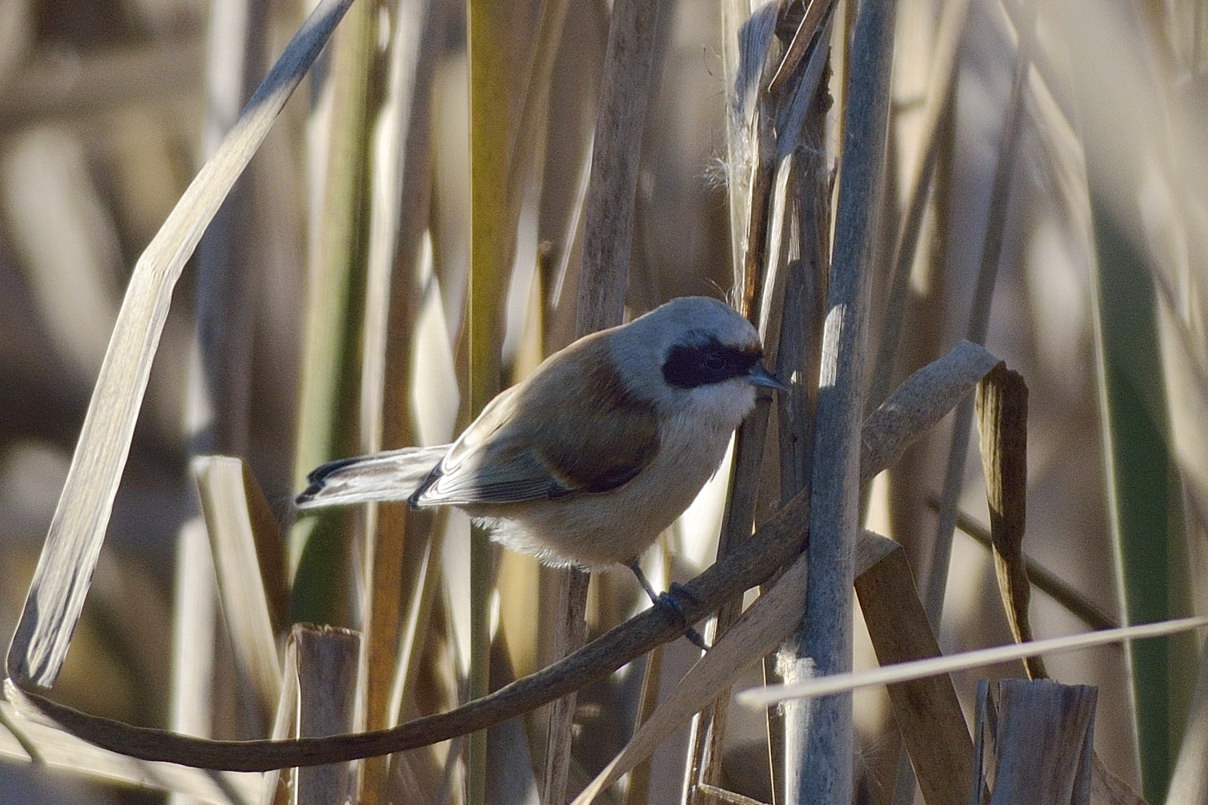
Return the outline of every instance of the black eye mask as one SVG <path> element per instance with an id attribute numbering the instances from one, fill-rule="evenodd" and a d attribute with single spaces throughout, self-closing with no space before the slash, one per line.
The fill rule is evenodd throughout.
<path id="1" fill-rule="evenodd" d="M 663 377 L 670 386 L 687 389 L 724 382 L 733 379 L 746 376 L 761 357 L 761 351 L 756 347 L 741 348 L 723 345 L 713 338 L 700 344 L 675 346 L 670 352 L 662 368 Z"/>

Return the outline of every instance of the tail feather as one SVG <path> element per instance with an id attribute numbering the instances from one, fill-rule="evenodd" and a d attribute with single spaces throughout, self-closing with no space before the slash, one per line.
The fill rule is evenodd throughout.
<path id="1" fill-rule="evenodd" d="M 406 500 L 444 456 L 449 445 L 431 447 L 414 447 L 337 460 L 319 466 L 307 476 L 308 486 L 295 500 L 297 508 L 302 510 L 333 506 L 350 505 L 374 501 L 379 502 Z"/>

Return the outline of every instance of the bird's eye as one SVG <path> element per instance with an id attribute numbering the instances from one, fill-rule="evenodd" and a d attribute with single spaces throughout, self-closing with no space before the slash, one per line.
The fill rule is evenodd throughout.
<path id="1" fill-rule="evenodd" d="M 745 376 L 758 357 L 757 351 L 739 349 L 722 345 L 714 339 L 708 343 L 692 345 L 678 345 L 670 350 L 662 368 L 664 378 L 668 384 L 676 388 L 691 389 L 725 382 Z"/>

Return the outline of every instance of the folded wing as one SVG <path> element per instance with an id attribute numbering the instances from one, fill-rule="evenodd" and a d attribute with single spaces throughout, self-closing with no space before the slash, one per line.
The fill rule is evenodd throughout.
<path id="1" fill-rule="evenodd" d="M 445 505 L 504 504 L 540 499 L 552 499 L 574 494 L 607 492 L 629 481 L 651 462 L 658 451 L 657 416 L 652 404 L 634 398 L 610 369 L 612 362 L 588 359 L 545 364 L 528 382 L 499 394 L 484 410 L 411 497 L 411 504 L 420 507 Z M 604 349 L 603 340 L 588 338 L 568 348 L 584 352 Z"/>

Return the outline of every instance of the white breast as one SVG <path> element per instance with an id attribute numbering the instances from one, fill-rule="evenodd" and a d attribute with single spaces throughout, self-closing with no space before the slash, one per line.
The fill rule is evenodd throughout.
<path id="1" fill-rule="evenodd" d="M 494 509 L 466 507 L 467 511 L 492 527 L 494 539 L 508 548 L 536 556 L 545 563 L 557 566 L 575 565 L 591 570 L 605 569 L 638 557 L 690 504 L 720 464 L 734 430 L 754 405 L 754 390 L 743 382 L 698 390 L 685 396 L 663 430 L 658 455 L 638 476 L 615 490 L 603 493 L 570 495 L 561 499 L 516 503 Z"/>

